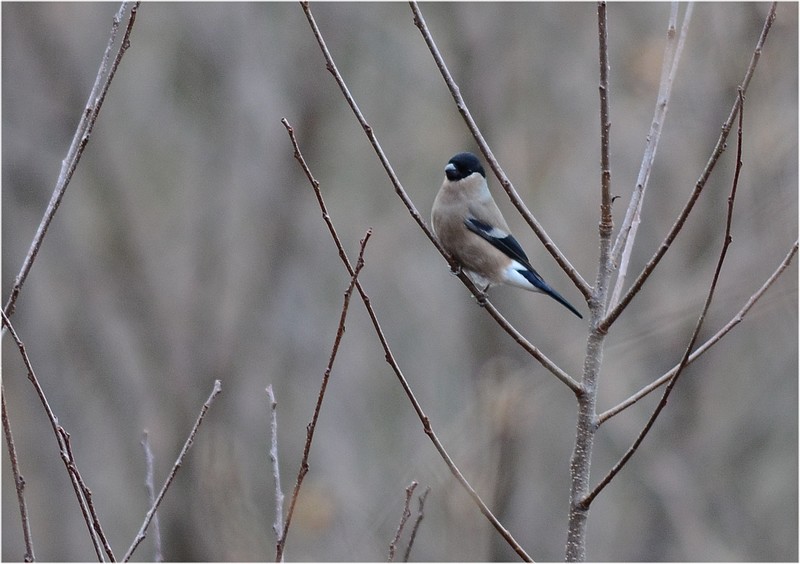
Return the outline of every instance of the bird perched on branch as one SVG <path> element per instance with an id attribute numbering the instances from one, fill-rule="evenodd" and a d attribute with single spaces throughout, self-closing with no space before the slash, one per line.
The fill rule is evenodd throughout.
<path id="1" fill-rule="evenodd" d="M 452 157 L 445 168 L 445 179 L 435 199 L 432 210 L 432 225 L 439 242 L 478 287 L 485 292 L 489 287 L 505 283 L 531 291 L 547 294 L 581 318 L 581 314 L 564 298 L 547 284 L 532 267 L 524 251 L 511 233 L 507 224 L 489 191 L 484 168 L 474 153 L 462 152 Z"/>

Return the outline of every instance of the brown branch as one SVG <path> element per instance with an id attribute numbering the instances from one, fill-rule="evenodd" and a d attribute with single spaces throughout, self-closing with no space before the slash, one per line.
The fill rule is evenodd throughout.
<path id="1" fill-rule="evenodd" d="M 9 298 L 3 310 L 8 319 L 13 316 L 17 299 L 37 256 L 46 233 L 76 169 L 91 135 L 111 82 L 114 77 L 123 56 L 130 45 L 130 38 L 139 5 L 138 1 L 132 5 L 126 29 L 109 68 L 109 63 L 119 27 L 127 10 L 128 2 L 123 2 L 113 20 L 109 40 L 92 89 L 67 154 L 64 160 L 52 195 L 22 266 L 13 284 Z"/>
<path id="2" fill-rule="evenodd" d="M 689 214 L 692 210 L 719 158 L 726 147 L 726 142 L 732 126 L 740 107 L 740 99 L 738 93 L 729 115 L 723 126 L 716 145 L 687 202 L 664 240 L 627 292 L 618 303 L 606 316 L 599 327 L 606 332 L 638 292 L 663 257 L 682 228 Z M 745 95 L 754 72 L 770 29 L 774 21 L 777 2 L 773 2 L 771 6 L 755 48 L 740 88 Z"/>
<path id="3" fill-rule="evenodd" d="M 458 266 L 442 247 L 431 230 L 424 221 L 400 182 L 378 141 L 371 126 L 367 122 L 338 70 L 307 2 L 300 2 L 326 62 L 326 67 L 334 78 L 374 149 L 396 192 L 407 208 L 412 217 L 448 263 L 451 269 L 474 296 L 478 296 L 481 305 L 510 336 L 549 371 L 577 394 L 581 393 L 581 385 L 572 378 L 538 349 L 526 340 L 502 315 L 488 300 L 480 289 L 476 287 L 465 273 L 460 271 Z M 344 249 L 339 248 L 340 258 Z M 283 120 L 284 126 L 288 128 L 288 124 Z M 295 146 L 295 156 L 298 151 Z M 328 225 L 330 231 L 332 225 Z"/>
<path id="4" fill-rule="evenodd" d="M 567 258 L 558 248 L 524 203 L 500 165 L 482 134 L 461 94 L 458 86 L 452 76 L 426 24 L 419 7 L 415 1 L 408 2 L 414 15 L 414 24 L 420 31 L 455 102 L 456 106 L 477 144 L 510 200 L 549 252 L 588 301 L 591 295 L 591 288 L 572 265 Z"/>
<path id="5" fill-rule="evenodd" d="M 371 227 L 360 242 L 360 249 L 356 265 L 351 276 L 350 282 L 344 295 L 344 299 L 336 334 L 327 366 L 324 372 L 322 382 L 311 422 L 307 425 L 307 435 L 303 454 L 301 462 L 282 533 L 276 545 L 276 562 L 283 561 L 286 540 L 300 490 L 305 476 L 309 469 L 308 461 L 311 447 L 322 404 L 338 350 L 345 331 L 345 323 L 353 290 L 360 272 L 364 265 L 364 254 L 366 245 L 372 233 Z"/>
<path id="6" fill-rule="evenodd" d="M 413 496 L 413 493 L 419 483 L 413 480 L 405 491 L 405 499 L 403 512 L 394 537 L 389 546 L 388 562 L 393 562 L 395 557 L 397 545 L 399 541 L 406 523 L 411 516 L 410 503 Z"/>
<path id="7" fill-rule="evenodd" d="M 668 398 L 688 363 L 689 357 L 693 349 L 714 295 L 724 261 L 729 247 L 732 242 L 732 222 L 735 198 L 742 166 L 742 154 L 744 99 L 743 89 L 740 87 L 738 91 L 739 106 L 738 117 L 736 166 L 730 193 L 727 202 L 727 212 L 725 232 L 722 247 L 705 302 L 701 312 L 677 370 L 667 384 L 661 399 L 642 430 L 628 450 L 589 494 L 579 503 L 583 508 L 588 509 L 594 499 L 613 479 L 629 461 L 651 429 L 659 415 L 667 403 Z"/>
<path id="8" fill-rule="evenodd" d="M 103 561 L 103 551 L 110 560 L 115 561 L 113 552 L 103 531 L 91 499 L 92 493 L 83 480 L 72 452 L 70 441 L 70 436 L 58 422 L 41 385 L 34 371 L 25 347 L 4 311 L 0 311 L 4 326 L 8 330 L 16 344 L 27 370 L 28 379 L 33 386 L 42 404 L 55 436 L 61 458 L 69 475 L 82 514 L 88 529 L 98 560 Z"/>
<path id="9" fill-rule="evenodd" d="M 430 492 L 430 487 L 426 487 L 425 493 L 418 497 L 418 509 L 417 514 L 404 555 L 404 562 L 408 562 L 410 555 L 420 524 L 424 517 L 424 505 L 428 495 Z"/>
<path id="10" fill-rule="evenodd" d="M 9 420 L 6 406 L 4 386 L 0 385 L 0 401 L 2 404 L 2 424 L 8 451 L 19 507 L 25 547 L 25 553 L 23 556 L 23 561 L 28 562 L 35 562 L 35 557 L 32 538 L 24 493 L 25 481 L 20 471 L 18 458 Z"/>
<path id="11" fill-rule="evenodd" d="M 194 442 L 195 437 L 202 422 L 208 410 L 213 402 L 222 390 L 220 380 L 215 380 L 212 391 L 207 399 L 202 406 L 198 416 L 170 472 L 153 504 L 147 513 L 143 522 L 133 542 L 123 558 L 123 562 L 129 561 L 133 553 L 138 546 L 145 538 L 147 529 L 163 499 L 168 489 L 173 481 L 185 458 Z"/>
<path id="12" fill-rule="evenodd" d="M 778 267 L 762 285 L 747 301 L 737 314 L 711 337 L 691 354 L 687 362 L 687 366 L 696 360 L 722 339 L 726 334 L 743 321 L 748 312 L 763 295 L 775 282 L 782 273 L 787 269 L 798 250 L 798 243 L 796 240 Z M 678 371 L 680 364 L 679 363 L 659 378 L 619 404 L 599 415 L 597 419 L 598 426 L 639 401 L 670 380 Z"/>
<path id="13" fill-rule="evenodd" d="M 391 367 L 423 426 L 423 430 L 432 442 L 452 474 L 467 492 L 484 515 L 523 560 L 532 561 L 526 552 L 492 513 L 455 464 L 436 435 L 427 416 L 422 409 L 393 354 L 370 300 L 359 281 L 356 281 L 356 287 L 363 302 L 385 354 L 385 359 Z M 321 192 L 319 183 L 314 177 L 301 152 L 292 128 L 285 118 L 281 121 L 287 131 L 294 149 L 294 156 L 302 168 L 314 191 L 325 222 L 339 252 L 339 256 L 348 272 L 353 274 L 354 269 L 337 234 Z"/>

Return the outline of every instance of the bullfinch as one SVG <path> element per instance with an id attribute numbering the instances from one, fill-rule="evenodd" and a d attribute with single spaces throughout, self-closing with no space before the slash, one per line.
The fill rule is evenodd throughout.
<path id="1" fill-rule="evenodd" d="M 548 285 L 532 267 L 524 251 L 511 233 L 507 224 L 489 191 L 484 168 L 474 153 L 462 152 L 452 157 L 445 168 L 445 178 L 432 206 L 432 224 L 435 235 L 444 248 L 479 288 L 485 291 L 492 286 L 505 283 L 531 291 L 547 294 L 582 319 L 581 314 L 557 292 Z"/>

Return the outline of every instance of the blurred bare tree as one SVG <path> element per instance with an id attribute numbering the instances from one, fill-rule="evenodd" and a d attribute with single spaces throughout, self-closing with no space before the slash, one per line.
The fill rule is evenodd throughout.
<path id="1" fill-rule="evenodd" d="M 167 474 L 215 378 L 224 386 L 159 514 L 167 560 L 265 560 L 274 555 L 274 500 L 269 459 L 269 383 L 276 393 L 284 488 L 291 486 L 348 282 L 279 119 L 291 120 L 351 256 L 368 226 L 375 228 L 360 277 L 380 315 L 396 356 L 450 452 L 491 506 L 504 500 L 501 519 L 536 560 L 562 559 L 575 409 L 570 392 L 523 353 L 476 306 L 405 212 L 325 67 L 301 9 L 295 4 L 151 4 L 141 6 L 131 42 L 80 165 L 19 300 L 13 320 L 75 452 L 116 552 L 129 544 L 149 507 L 140 437 L 148 429 L 158 483 Z M 593 504 L 589 555 L 596 560 L 797 560 L 797 268 L 794 264 L 735 331 L 687 371 L 648 440 L 622 474 Z M 425 4 L 426 18 L 472 111 L 523 199 L 584 277 L 595 271 L 598 187 L 597 36 L 594 4 Z M 287 549 L 291 560 L 374 560 L 385 557 L 411 480 L 431 490 L 412 556 L 422 561 L 514 558 L 455 482 L 426 438 L 386 363 L 362 306 L 352 303 Z M 26 254 L 95 76 L 115 4 L 11 4 L 2 11 L 3 299 Z M 321 4 L 313 7 L 336 61 L 419 209 L 428 211 L 452 153 L 475 149 L 404 4 Z M 748 96 L 744 160 L 731 247 L 705 336 L 729 320 L 776 266 L 797 236 L 798 5 L 782 4 Z M 631 263 L 640 269 L 664 236 L 703 167 L 728 111 L 769 6 L 753 3 L 696 5 Z M 736 153 L 728 150 L 663 265 L 621 319 L 607 343 L 600 404 L 611 407 L 675 365 L 702 304 L 718 249 Z M 43 560 L 87 560 L 95 557 L 70 486 L 12 340 L 3 340 L 3 383 L 22 468 L 37 557 Z M 626 200 L 635 182 L 658 85 L 668 4 L 623 4 L 609 6 L 613 190 Z M 580 372 L 586 333 L 553 302 L 515 290 L 495 290 L 491 299 L 527 337 L 571 374 Z M 626 448 L 654 406 L 653 396 L 606 424 L 596 446 L 598 468 L 608 468 Z M 569 291 L 569 282 L 490 181 L 501 207 L 544 278 Z M 24 551 L 13 482 L 4 456 L 2 559 L 20 559 Z M 134 556 L 149 560 L 153 547 L 147 539 Z"/>

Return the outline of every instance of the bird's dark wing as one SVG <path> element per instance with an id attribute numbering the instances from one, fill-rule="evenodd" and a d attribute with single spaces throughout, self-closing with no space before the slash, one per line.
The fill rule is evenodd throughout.
<path id="1" fill-rule="evenodd" d="M 496 248 L 512 259 L 515 260 L 524 266 L 533 270 L 529 263 L 528 258 L 518 242 L 512 235 L 491 225 L 481 221 L 473 217 L 468 217 L 464 222 L 467 228 L 484 239 Z"/>
<path id="2" fill-rule="evenodd" d="M 474 218 L 470 217 L 465 220 L 466 227 L 487 241 L 506 255 L 520 264 L 525 270 L 515 269 L 529 282 L 540 291 L 548 295 L 563 305 L 577 316 L 582 319 L 581 313 L 556 291 L 546 283 L 530 264 L 526 255 L 517 241 L 512 235 Z"/>

